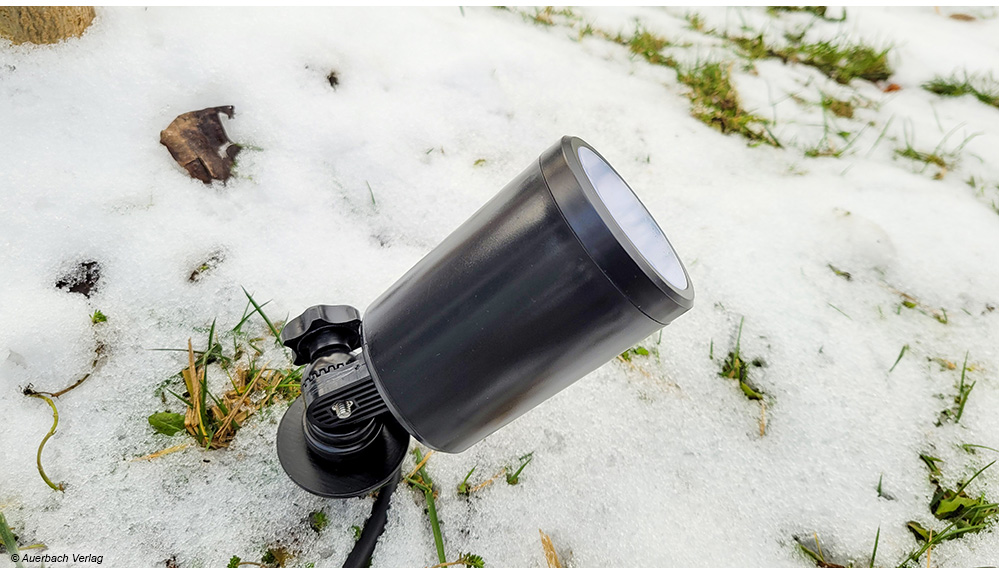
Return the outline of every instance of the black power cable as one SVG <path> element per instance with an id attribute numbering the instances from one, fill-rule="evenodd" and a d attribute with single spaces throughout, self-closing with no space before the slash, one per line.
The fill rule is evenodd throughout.
<path id="1" fill-rule="evenodd" d="M 370 566 L 371 558 L 379 537 L 383 533 L 387 520 L 387 512 L 390 505 L 391 498 L 401 479 L 401 475 L 397 475 L 395 479 L 391 480 L 379 491 L 373 504 L 371 514 L 365 523 L 359 538 L 343 564 L 343 568 L 366 568 Z"/>

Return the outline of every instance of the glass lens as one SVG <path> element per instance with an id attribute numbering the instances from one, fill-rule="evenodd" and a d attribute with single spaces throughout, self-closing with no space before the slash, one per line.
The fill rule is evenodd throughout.
<path id="1" fill-rule="evenodd" d="M 613 217 L 649 264 L 669 283 L 681 289 L 687 289 L 687 281 L 680 262 L 661 229 L 634 193 L 623 180 L 609 165 L 590 149 L 580 146 L 578 150 L 579 159 L 587 176 L 601 199 Z"/>

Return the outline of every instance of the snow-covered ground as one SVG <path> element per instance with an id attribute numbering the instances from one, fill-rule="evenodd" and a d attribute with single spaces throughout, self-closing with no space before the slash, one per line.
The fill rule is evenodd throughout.
<path id="1" fill-rule="evenodd" d="M 278 319 L 318 303 L 366 305 L 563 134 L 579 135 L 602 152 L 642 197 L 686 263 L 698 296 L 693 310 L 644 344 L 653 354 L 610 363 L 461 455 L 436 454 L 428 461 L 449 560 L 474 552 L 489 566 L 545 565 L 538 529 L 549 534 L 562 561 L 573 566 L 812 566 L 795 541 L 820 539 L 826 560 L 867 565 L 879 527 L 877 566 L 896 565 L 919 546 L 906 522 L 943 529 L 928 508 L 935 489 L 920 453 L 940 458 L 941 484 L 950 489 L 992 460 L 999 442 L 999 212 L 999 110 L 969 96 L 945 99 L 920 88 L 925 81 L 959 72 L 999 74 L 999 19 L 994 11 L 973 10 L 974 22 L 950 18 L 955 9 L 849 9 L 842 23 L 755 8 L 698 10 L 706 27 L 691 30 L 685 9 L 577 10 L 547 27 L 515 12 L 486 8 L 411 10 L 102 9 L 85 37 L 49 47 L 0 45 L 0 509 L 24 545 L 45 543 L 48 553 L 103 554 L 103 566 L 225 565 L 233 554 L 254 562 L 270 547 L 288 548 L 291 564 L 340 565 L 372 499 L 330 501 L 302 492 L 282 473 L 273 447 L 282 404 L 252 416 L 228 449 L 208 451 L 193 447 L 149 461 L 136 458 L 192 439 L 154 434 L 146 417 L 164 408 L 157 388 L 185 364 L 185 355 L 150 349 L 204 344 L 211 321 L 231 329 L 246 307 L 242 285 Z M 670 67 L 656 66 L 596 33 L 580 38 L 580 24 L 628 37 L 640 26 L 675 43 L 663 51 L 685 61 L 728 61 L 745 108 L 767 120 L 782 149 L 723 134 L 692 117 L 688 91 Z M 810 66 L 769 59 L 747 62 L 719 37 L 722 31 L 775 38 L 807 27 L 808 38 L 862 40 L 890 51 L 891 80 L 837 85 Z M 159 132 L 183 112 L 219 105 L 235 105 L 236 118 L 224 122 L 232 140 L 248 146 L 230 183 L 208 187 L 188 177 L 159 143 Z M 438 562 L 422 495 L 400 486 L 373 562 L 377 566 L 425 566 Z M 941 566 L 999 565 L 999 527 L 933 546 L 931 564 Z M 50 407 L 20 389 L 59 390 L 90 371 L 97 341 L 106 356 L 84 384 L 57 399 L 60 426 L 43 451 L 44 469 L 65 491 L 47 487 L 35 468 L 36 447 L 53 422 Z M 761 405 L 718 374 L 744 317 L 741 355 L 763 361 L 749 376 L 765 397 L 765 435 L 760 433 Z M 100 288 L 88 299 L 53 286 L 78 261 L 101 264 Z M 455 489 L 472 467 L 479 484 L 530 451 L 535 455 L 514 487 L 501 478 L 466 498 Z M 953 401 L 966 352 L 974 386 L 959 422 L 936 422 Z M 895 155 L 907 145 L 956 158 L 944 172 Z M 999 464 L 975 479 L 967 494 L 999 502 Z M 857 103 L 853 119 L 832 117 L 817 104 L 824 94 Z M 850 147 L 839 157 L 806 157 L 825 136 Z M 190 271 L 216 252 L 223 262 L 192 284 Z M 309 527 L 308 514 L 324 510 L 331 525 L 318 534 Z M 99 308 L 109 321 L 92 326 L 90 315 Z"/>

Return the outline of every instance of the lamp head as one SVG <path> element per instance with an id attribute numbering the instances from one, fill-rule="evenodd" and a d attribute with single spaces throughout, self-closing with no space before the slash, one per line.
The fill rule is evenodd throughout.
<path id="1" fill-rule="evenodd" d="M 278 452 L 285 471 L 304 489 L 323 496 L 356 496 L 384 485 L 396 475 L 412 436 L 432 449 L 448 452 L 461 452 L 691 309 L 694 295 L 688 274 L 665 234 L 624 180 L 597 151 L 578 138 L 563 137 L 370 305 L 362 318 L 352 307 L 312 307 L 286 327 L 282 337 L 302 363 L 310 365 L 303 374 L 303 394 L 286 413 L 278 433 Z"/>

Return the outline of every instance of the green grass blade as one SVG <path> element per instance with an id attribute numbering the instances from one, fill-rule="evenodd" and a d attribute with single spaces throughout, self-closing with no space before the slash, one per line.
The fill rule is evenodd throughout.
<path id="1" fill-rule="evenodd" d="M 996 452 L 999 452 L 999 449 L 997 449 L 983 445 L 965 443 L 960 446 L 967 451 L 970 448 L 980 448 Z"/>
<path id="2" fill-rule="evenodd" d="M 869 563 L 869 568 L 874 568 L 874 565 L 878 546 L 880 533 L 880 525 L 877 531 L 873 551 Z"/>
<path id="3" fill-rule="evenodd" d="M 0 512 L 0 541 L 2 541 L 8 555 L 12 556 L 18 552 L 18 547 L 12 531 L 10 529 L 2 512 Z M 15 561 L 15 565 L 19 568 L 24 567 L 19 561 Z"/>
<path id="4" fill-rule="evenodd" d="M 193 405 L 186 399 L 182 396 L 169 389 L 166 389 L 166 392 L 168 392 L 181 401 L 187 406 L 190 408 L 193 408 Z"/>
<path id="5" fill-rule="evenodd" d="M 965 482 L 960 485 L 956 490 L 957 494 L 961 492 L 976 478 L 984 471 L 993 465 L 996 461 L 995 460 L 990 463 L 976 472 L 972 477 Z"/>
<path id="6" fill-rule="evenodd" d="M 433 484 L 426 471 L 426 464 L 419 469 L 419 474 L 424 483 L 422 484 L 407 478 L 407 482 L 414 483 L 418 485 L 424 493 L 428 509 L 428 514 L 431 524 L 437 553 L 440 564 L 447 563 L 443 542 L 433 491 Z M 417 465 L 422 458 L 420 449 L 416 448 L 413 452 Z"/>
<path id="7" fill-rule="evenodd" d="M 249 300 L 244 309 L 241 319 L 237 324 L 231 331 L 232 333 L 236 334 L 241 332 L 240 330 L 242 326 L 256 311 L 248 313 L 250 306 Z"/>
<path id="8" fill-rule="evenodd" d="M 256 311 L 264 320 L 271 332 L 274 336 L 276 341 L 279 346 L 283 344 L 281 340 L 280 333 L 262 310 L 262 305 L 258 305 L 250 294 L 246 290 L 244 286 L 243 289 L 244 293 Z M 267 305 L 266 301 L 263 305 Z"/>
<path id="9" fill-rule="evenodd" d="M 899 363 L 903 357 L 905 353 L 909 348 L 908 344 L 905 344 L 902 348 L 893 366 L 888 370 L 890 374 Z"/>

